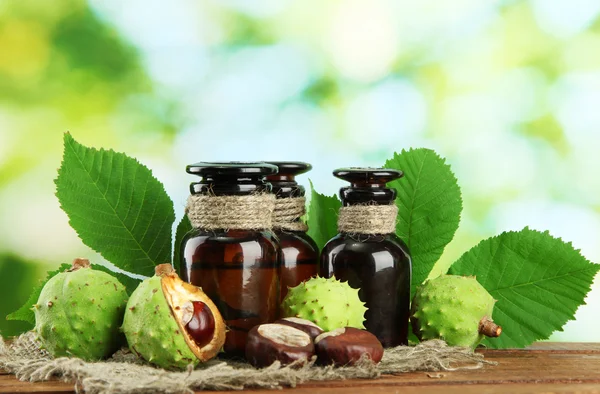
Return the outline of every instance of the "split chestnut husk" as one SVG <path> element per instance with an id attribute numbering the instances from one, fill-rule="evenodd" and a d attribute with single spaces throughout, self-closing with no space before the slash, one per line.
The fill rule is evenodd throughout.
<path id="1" fill-rule="evenodd" d="M 214 303 L 200 288 L 184 282 L 176 274 L 170 264 L 163 264 L 156 267 L 155 276 L 142 282 L 130 297 L 124 317 L 123 328 L 130 349 L 148 362 L 164 368 L 173 369 L 180 369 L 206 361 L 216 356 L 224 344 L 226 328 L 223 319 Z"/>

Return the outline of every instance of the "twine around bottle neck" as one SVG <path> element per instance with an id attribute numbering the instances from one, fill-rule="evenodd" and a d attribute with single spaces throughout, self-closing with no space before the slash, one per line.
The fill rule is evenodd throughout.
<path id="1" fill-rule="evenodd" d="M 253 230 L 259 230 L 270 229 L 272 226 L 272 217 L 275 205 L 275 198 L 274 194 L 260 193 L 240 196 L 226 196 L 204 195 L 198 194 L 189 196 L 185 211 L 193 227 L 205 230 L 230 229 Z"/>
<path id="2" fill-rule="evenodd" d="M 397 216 L 398 212 L 398 207 L 393 203 L 389 205 L 376 205 L 370 204 L 356 205 L 341 207 L 339 211 L 338 222 L 338 231 L 343 233 L 356 234 L 368 234 L 370 235 L 395 233 Z"/>
<path id="3" fill-rule="evenodd" d="M 308 229 L 307 225 L 299 219 L 306 213 L 306 199 L 303 197 L 296 197 L 280 198 L 275 200 L 275 206 L 273 214 L 273 228 L 282 230 L 306 232 Z"/>

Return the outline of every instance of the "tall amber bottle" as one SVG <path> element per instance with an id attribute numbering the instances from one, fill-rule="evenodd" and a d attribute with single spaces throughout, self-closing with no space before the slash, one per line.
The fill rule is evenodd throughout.
<path id="1" fill-rule="evenodd" d="M 277 199 L 275 206 L 273 229 L 278 238 L 282 249 L 281 270 L 280 280 L 281 284 L 281 292 L 280 297 L 282 301 L 289 287 L 293 287 L 310 278 L 317 275 L 319 251 L 317 246 L 313 239 L 306 233 L 307 228 L 300 218 L 306 213 L 305 204 L 305 188 L 298 184 L 295 178 L 296 176 L 307 172 L 312 168 L 311 164 L 300 162 L 267 162 L 278 167 L 278 173 L 267 177 L 268 181 L 272 184 L 272 190 Z"/>
<path id="2" fill-rule="evenodd" d="M 410 297 L 411 261 L 408 246 L 394 234 L 397 209 L 394 204 L 396 189 L 386 187 L 386 183 L 401 177 L 403 172 L 387 169 L 370 169 L 348 168 L 335 170 L 333 175 L 349 182 L 351 186 L 340 188 L 340 195 L 343 205 L 339 212 L 338 227 L 340 233 L 329 241 L 322 250 L 320 262 L 320 275 L 326 277 L 334 276 L 343 281 L 348 281 L 351 287 L 359 289 L 359 297 L 368 307 L 365 324 L 366 329 L 378 337 L 385 348 L 407 343 Z"/>
<path id="3" fill-rule="evenodd" d="M 279 257 L 281 250 L 274 234 L 269 230 L 275 199 L 271 193 L 271 186 L 264 177 L 276 173 L 278 167 L 264 163 L 197 163 L 187 167 L 187 173 L 202 176 L 201 181 L 190 185 L 191 194 L 185 212 L 195 228 L 184 237 L 181 246 L 181 276 L 183 280 L 200 287 L 214 301 L 224 318 L 228 327 L 224 349 L 228 355 L 243 356 L 248 331 L 256 325 L 274 321 L 277 317 L 279 305 Z"/>

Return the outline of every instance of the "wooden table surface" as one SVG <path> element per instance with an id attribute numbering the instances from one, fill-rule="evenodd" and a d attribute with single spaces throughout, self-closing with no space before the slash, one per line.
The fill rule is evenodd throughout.
<path id="1" fill-rule="evenodd" d="M 410 394 L 443 393 L 447 394 L 520 393 L 600 393 L 600 343 L 552 343 L 547 342 L 536 344 L 525 350 L 480 350 L 488 360 L 498 362 L 497 366 L 487 366 L 479 370 L 433 373 L 416 372 L 403 374 L 396 376 L 386 376 L 373 380 L 352 380 L 302 384 L 294 389 L 286 389 L 290 394 L 345 393 L 403 393 Z M 54 381 L 39 383 L 20 382 L 13 376 L 0 371 L 0 393 L 74 393 L 73 384 Z M 250 390 L 255 394 L 276 393 L 282 391 L 264 390 Z"/>

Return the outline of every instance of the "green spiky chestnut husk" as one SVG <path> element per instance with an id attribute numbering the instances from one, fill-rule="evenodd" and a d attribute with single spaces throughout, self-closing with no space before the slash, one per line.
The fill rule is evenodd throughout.
<path id="1" fill-rule="evenodd" d="M 107 358 L 119 348 L 123 342 L 123 337 L 119 329 L 122 321 L 127 299 L 125 288 L 116 278 L 104 272 L 91 269 L 89 261 L 85 259 L 75 259 L 70 270 L 55 275 L 44 285 L 34 309 L 36 323 L 35 330 L 43 348 L 56 357 L 67 356 L 77 357 L 90 361 Z"/>
<path id="2" fill-rule="evenodd" d="M 411 309 L 411 322 L 413 331 L 420 340 L 443 339 L 451 346 L 476 347 L 485 336 L 496 337 L 500 335 L 502 329 L 492 321 L 492 316 L 495 300 L 475 278 L 451 275 L 444 275 L 427 281 L 418 288 L 413 299 Z"/>
<path id="3" fill-rule="evenodd" d="M 326 331 L 330 331 L 338 328 L 349 327 L 364 329 L 364 314 L 367 309 L 359 298 L 357 289 L 351 288 L 347 282 L 341 282 L 333 277 L 328 279 L 320 277 L 316 277 L 303 282 L 296 287 L 290 288 L 281 306 L 283 317 L 297 317 L 309 320 L 316 324 Z"/>
<path id="4" fill-rule="evenodd" d="M 190 365 L 195 366 L 200 362 L 213 358 L 221 349 L 225 340 L 225 323 L 214 303 L 197 287 L 182 281 L 173 270 L 170 264 L 162 264 L 156 267 L 156 275 L 143 281 L 132 294 L 127 304 L 122 328 L 127 340 L 130 350 L 150 363 L 166 369 L 183 369 Z M 212 338 L 207 344 L 199 346 L 188 333 L 184 315 L 186 308 L 193 301 L 200 301 L 208 307 L 214 319 L 214 331 Z"/>

